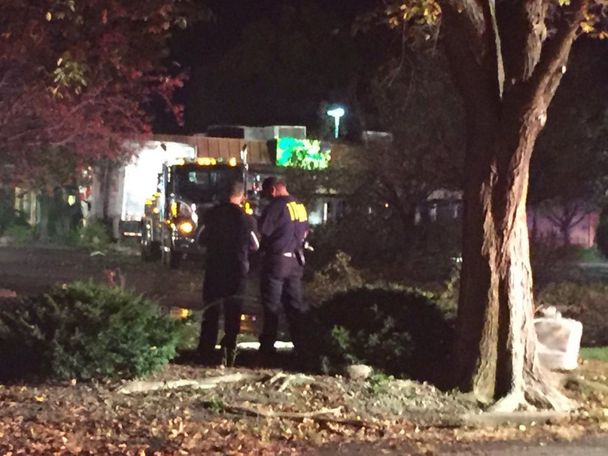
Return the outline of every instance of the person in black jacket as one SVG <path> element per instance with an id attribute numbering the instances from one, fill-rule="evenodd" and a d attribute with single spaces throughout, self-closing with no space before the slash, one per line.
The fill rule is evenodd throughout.
<path id="1" fill-rule="evenodd" d="M 302 278 L 304 270 L 304 261 L 302 247 L 308 232 L 307 212 L 305 207 L 290 195 L 284 182 L 271 176 L 263 182 L 263 195 L 271 200 L 263 212 L 259 224 L 263 257 L 261 284 L 261 291 L 264 316 L 262 332 L 260 336 L 260 353 L 265 357 L 274 353 L 274 346 L 277 336 L 279 311 L 284 307 L 296 353 L 303 351 L 305 331 L 309 330 L 307 323 L 309 308 L 302 296 Z"/>
<path id="2" fill-rule="evenodd" d="M 205 225 L 199 241 L 206 247 L 205 277 L 203 287 L 203 297 L 204 309 L 198 351 L 203 361 L 212 361 L 217 340 L 220 304 L 223 306 L 224 318 L 224 336 L 221 342 L 224 358 L 227 364 L 233 364 L 237 337 L 240 330 L 241 312 L 247 274 L 249 270 L 249 253 L 259 247 L 253 216 L 246 215 L 241 207 L 244 197 L 244 186 L 242 182 L 236 182 L 231 186 L 229 200 L 209 210 L 205 215 Z"/>

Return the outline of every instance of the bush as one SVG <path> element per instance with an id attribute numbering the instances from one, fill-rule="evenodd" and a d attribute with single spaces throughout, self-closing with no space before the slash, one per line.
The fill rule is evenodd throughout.
<path id="1" fill-rule="evenodd" d="M 318 302 L 323 301 L 340 292 L 344 292 L 354 288 L 359 288 L 363 286 L 365 282 L 361 271 L 353 267 L 351 263 L 351 257 L 342 251 L 338 251 L 332 261 L 327 264 L 319 271 L 315 273 L 312 280 L 308 286 L 308 293 Z"/>
<path id="2" fill-rule="evenodd" d="M 425 287 L 430 283 L 441 283 L 448 279 L 454 264 L 454 258 L 460 257 L 460 223 L 453 221 L 447 222 L 421 223 L 406 230 L 395 220 L 384 220 L 377 214 L 371 217 L 364 214 L 357 213 L 348 215 L 342 220 L 328 223 L 314 229 L 309 240 L 316 250 L 310 257 L 310 263 L 313 268 L 319 269 L 334 261 L 335 257 L 339 252 L 343 252 L 349 257 L 354 268 L 366 271 L 366 274 L 382 280 L 401 282 L 405 280 L 408 284 Z"/>
<path id="3" fill-rule="evenodd" d="M 0 308 L 0 358 L 12 375 L 38 374 L 60 378 L 78 378 L 82 379 L 118 377 L 127 378 L 144 375 L 157 370 L 175 356 L 177 344 L 181 341 L 184 323 L 161 314 L 159 308 L 154 302 L 119 288 L 109 288 L 98 284 L 77 282 L 70 285 L 55 288 L 45 295 L 33 298 L 14 299 L 4 303 Z"/>
<path id="4" fill-rule="evenodd" d="M 534 284 L 536 290 L 540 290 L 552 283 L 581 279 L 583 274 L 578 265 L 582 258 L 582 249 L 578 246 L 573 245 L 563 246 L 555 236 L 548 236 L 541 239 L 536 239 L 531 242 L 530 250 L 531 262 Z"/>
<path id="5" fill-rule="evenodd" d="M 583 283 L 569 282 L 548 285 L 539 295 L 537 301 L 539 306 L 555 306 L 564 316 L 581 321 L 583 326 L 582 344 L 586 346 L 601 346 L 608 345 L 608 285 L 600 282 Z"/>
<path id="6" fill-rule="evenodd" d="M 338 294 L 324 303 L 316 312 L 318 321 L 327 336 L 323 350 L 333 362 L 364 363 L 391 374 L 398 375 L 405 375 L 422 380 L 441 381 L 439 374 L 444 373 L 448 363 L 453 333 L 451 323 L 447 321 L 441 311 L 428 296 L 418 291 L 409 289 L 386 289 L 365 287 Z"/>
<path id="7" fill-rule="evenodd" d="M 5 201 L 0 201 L 0 235 L 5 234 L 5 230 L 10 227 L 29 227 L 25 214 L 21 211 L 15 209 L 9 204 Z M 1 191 L 0 193 L 0 199 L 1 197 Z"/>
<path id="8" fill-rule="evenodd" d="M 31 241 L 34 237 L 34 233 L 32 229 L 28 225 L 16 224 L 7 227 L 4 231 L 3 235 L 10 239 L 12 243 L 19 244 L 23 244 Z"/>
<path id="9" fill-rule="evenodd" d="M 608 258 L 608 208 L 604 208 L 601 213 L 599 223 L 596 230 L 596 241 L 598 248 L 604 257 Z"/>
<path id="10" fill-rule="evenodd" d="M 52 241 L 58 244 L 67 246 L 80 247 L 87 249 L 100 249 L 106 247 L 111 241 L 111 237 L 106 226 L 102 222 L 96 221 L 88 221 L 85 225 L 70 229 L 56 232 L 52 237 Z"/>
<path id="11" fill-rule="evenodd" d="M 95 247 L 97 248 L 105 246 L 111 242 L 111 236 L 106 225 L 98 221 L 88 221 L 79 231 L 79 244 L 85 247 Z"/>

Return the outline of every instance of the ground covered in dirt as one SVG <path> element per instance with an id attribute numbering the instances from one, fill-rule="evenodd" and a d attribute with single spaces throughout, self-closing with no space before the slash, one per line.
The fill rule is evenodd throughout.
<path id="1" fill-rule="evenodd" d="M 442 392 L 429 385 L 377 375 L 364 380 L 354 380 L 339 376 L 316 376 L 276 369 L 238 368 L 234 369 L 204 368 L 183 357 L 162 371 L 137 382 L 36 382 L 0 384 L 0 455 L 130 454 L 135 455 L 261 454 L 508 454 L 514 448 L 547 448 L 552 456 L 560 454 L 555 448 L 566 448 L 569 455 L 593 454 L 592 449 L 608 443 L 592 436 L 608 431 L 608 363 L 588 360 L 567 382 L 569 392 L 582 407 L 571 415 L 493 426 L 471 422 L 467 417 L 479 415 L 480 409 L 464 396 Z M 0 247 L 0 287 L 24 294 L 43 293 L 50 285 L 81 279 L 106 280 L 106 271 L 120 268 L 128 286 L 157 299 L 167 306 L 199 307 L 202 270 L 195 265 L 191 270 L 170 271 L 157 264 L 144 263 L 129 251 L 107 251 L 103 256 L 84 251 L 29 246 L 24 248 Z M 572 449 L 562 442 L 574 440 Z"/>
<path id="2" fill-rule="evenodd" d="M 469 426 L 464 417 L 480 411 L 462 396 L 440 392 L 430 385 L 378 376 L 365 380 L 351 380 L 338 376 L 316 376 L 272 370 L 205 368 L 198 366 L 172 364 L 158 374 L 137 382 L 12 384 L 0 385 L 0 454 L 130 454 L 134 455 L 261 454 L 439 454 L 462 451 L 471 454 L 497 442 L 527 442 L 534 446 L 551 445 L 557 442 L 578 439 L 607 430 L 608 403 L 604 391 L 591 387 L 580 375 L 590 375 L 589 381 L 608 389 L 605 374 L 608 370 L 607 363 L 593 362 L 582 367 L 581 374 L 571 380 L 572 394 L 579 399 L 582 408 L 570 417 L 557 417 L 548 423 L 508 424 L 497 427 Z M 171 389 L 175 380 L 191 380 L 190 386 Z"/>

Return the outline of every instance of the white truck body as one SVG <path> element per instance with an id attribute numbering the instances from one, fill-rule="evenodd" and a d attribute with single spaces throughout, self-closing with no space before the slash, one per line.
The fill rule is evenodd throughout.
<path id="1" fill-rule="evenodd" d="M 120 222 L 129 222 L 140 221 L 144 214 L 144 208 L 146 199 L 150 198 L 157 188 L 158 174 L 162 172 L 163 163 L 173 163 L 179 159 L 194 159 L 197 155 L 196 147 L 190 144 L 153 140 L 144 142 L 131 142 L 127 145 L 135 149 L 132 159 L 127 165 L 114 169 L 108 177 L 104 187 L 100 171 L 94 173 L 90 202 L 89 218 L 100 219 L 107 218 L 113 221 L 113 234 L 117 239 L 120 235 Z M 106 205 L 106 214 L 104 214 L 104 201 Z"/>

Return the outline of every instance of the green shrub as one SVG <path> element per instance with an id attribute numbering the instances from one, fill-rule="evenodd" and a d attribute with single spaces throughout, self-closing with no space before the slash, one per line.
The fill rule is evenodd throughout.
<path id="1" fill-rule="evenodd" d="M 23 244 L 28 242 L 33 239 L 33 230 L 28 225 L 16 224 L 7 227 L 4 231 L 3 235 L 10 239 L 13 243 L 18 244 Z"/>
<path id="2" fill-rule="evenodd" d="M 111 237 L 106 226 L 102 223 L 98 221 L 88 221 L 85 225 L 70 229 L 56 230 L 51 237 L 52 242 L 61 245 L 75 247 L 79 247 L 87 249 L 101 249 L 108 246 L 111 241 Z"/>
<path id="3" fill-rule="evenodd" d="M 30 228 L 28 223 L 25 215 L 22 211 L 14 209 L 6 200 L 2 201 L 1 189 L 0 192 L 0 235 L 4 235 L 7 228 L 12 227 L 23 227 Z"/>
<path id="4" fill-rule="evenodd" d="M 583 326 L 582 344 L 586 346 L 603 346 L 608 345 L 608 284 L 597 282 L 583 283 L 567 282 L 548 285 L 539 295 L 537 301 L 539 306 L 555 306 L 564 316 L 581 321 Z"/>
<path id="5" fill-rule="evenodd" d="M 598 262 L 604 260 L 604 256 L 597 247 L 593 247 L 589 248 L 579 247 L 578 252 L 578 257 L 580 261 L 585 262 Z"/>
<path id="6" fill-rule="evenodd" d="M 365 282 L 361 271 L 353 267 L 351 263 L 351 257 L 342 251 L 338 251 L 332 261 L 327 264 L 319 271 L 315 273 L 312 280 L 308 285 L 308 293 L 318 302 L 325 300 L 337 293 L 346 291 L 355 288 L 359 288 L 363 286 Z"/>
<path id="7" fill-rule="evenodd" d="M 582 279 L 583 274 L 578 264 L 582 260 L 581 248 L 574 245 L 564 246 L 556 236 L 548 236 L 541 239 L 532 240 L 530 247 L 530 253 L 534 284 L 536 290 L 540 290 L 552 283 L 555 283 Z"/>
<path id="8" fill-rule="evenodd" d="M 111 236 L 106 225 L 98 221 L 88 221 L 79 231 L 79 244 L 85 247 L 95 247 L 97 248 L 105 246 L 111 242 Z"/>
<path id="9" fill-rule="evenodd" d="M 460 287 L 461 265 L 461 260 L 455 260 L 452 270 L 445 282 L 431 292 L 428 293 L 429 297 L 434 301 L 446 319 L 455 319 L 457 315 L 457 311 Z"/>
<path id="10" fill-rule="evenodd" d="M 364 363 L 390 374 L 405 375 L 422 380 L 441 381 L 440 377 L 449 361 L 450 349 L 453 333 L 451 323 L 446 320 L 442 312 L 428 296 L 418 291 L 409 289 L 386 289 L 365 287 L 338 294 L 324 303 L 316 312 L 316 317 L 325 335 L 325 342 L 321 350 L 335 363 Z"/>
<path id="11" fill-rule="evenodd" d="M 310 256 L 310 264 L 314 269 L 318 270 L 335 261 L 336 255 L 341 251 L 349 256 L 352 267 L 365 271 L 367 276 L 391 282 L 401 282 L 405 281 L 409 284 L 426 287 L 429 283 L 442 283 L 447 280 L 454 265 L 454 258 L 460 256 L 460 224 L 456 222 L 436 222 L 421 223 L 406 230 L 403 225 L 393 220 L 385 220 L 377 215 L 370 216 L 358 212 L 346 215 L 344 219 L 328 223 L 314 229 L 309 240 L 316 250 Z"/>
<path id="12" fill-rule="evenodd" d="M 6 300 L 0 307 L 0 358 L 13 376 L 31 373 L 61 378 L 79 378 L 83 379 L 120 377 L 127 378 L 144 375 L 158 369 L 175 356 L 177 346 L 181 339 L 184 323 L 161 314 L 158 306 L 152 301 L 119 288 L 109 288 L 98 284 L 77 282 L 69 285 L 55 288 L 45 295 L 33 298 Z"/>

